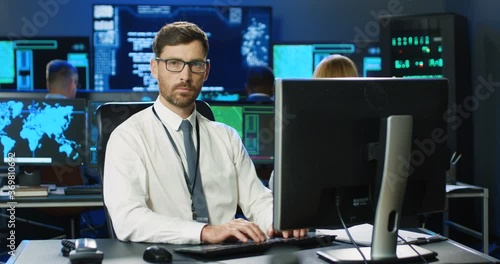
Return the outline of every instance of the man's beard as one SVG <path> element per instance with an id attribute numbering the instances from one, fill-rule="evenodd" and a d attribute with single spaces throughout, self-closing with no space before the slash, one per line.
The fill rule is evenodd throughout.
<path id="1" fill-rule="evenodd" d="M 160 93 L 163 98 L 168 102 L 173 105 L 177 107 L 187 107 L 192 105 L 195 101 L 198 95 L 198 93 L 196 93 L 192 95 L 180 95 L 175 93 L 175 89 L 180 85 L 176 85 L 173 90 L 169 91 L 165 91 L 165 89 L 161 89 L 161 85 L 160 88 Z M 188 88 L 192 90 L 192 87 L 187 84 L 183 84 L 182 86 L 190 87 Z"/>

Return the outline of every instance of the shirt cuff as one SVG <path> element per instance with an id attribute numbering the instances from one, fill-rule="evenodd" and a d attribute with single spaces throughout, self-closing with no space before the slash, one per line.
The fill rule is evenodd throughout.
<path id="1" fill-rule="evenodd" d="M 197 243 L 197 244 L 201 243 L 201 232 L 203 228 L 208 224 L 204 223 L 201 223 L 193 221 L 194 222 L 189 222 L 186 224 L 182 233 L 184 234 L 183 236 L 187 238 L 189 241 L 189 243 Z"/>

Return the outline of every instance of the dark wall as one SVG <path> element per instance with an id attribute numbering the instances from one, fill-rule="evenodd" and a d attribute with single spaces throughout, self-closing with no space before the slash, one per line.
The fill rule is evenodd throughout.
<path id="1" fill-rule="evenodd" d="M 500 206 L 500 165 L 497 154 L 500 149 L 500 135 L 498 131 L 498 118 L 500 111 L 500 95 L 499 91 L 500 85 L 500 17 L 497 12 L 500 8 L 500 2 L 495 0 L 469 1 L 458 1 L 448 0 L 445 9 L 466 15 L 468 19 L 471 49 L 471 63 L 472 95 L 476 95 L 479 102 L 472 113 L 474 132 L 474 184 L 490 188 L 490 232 L 500 237 Z"/>
<path id="2" fill-rule="evenodd" d="M 378 39 L 377 28 L 373 27 L 375 19 L 373 14 L 385 13 L 389 10 L 395 10 L 400 14 L 408 13 L 412 14 L 421 13 L 444 12 L 444 0 L 370 0 L 313 0 L 309 1 L 297 0 L 286 1 L 270 0 L 205 0 L 189 1 L 173 0 L 169 1 L 109 0 L 105 1 L 99 0 L 4 0 L 0 9 L 0 35 L 17 34 L 25 37 L 56 35 L 91 35 L 91 7 L 93 3 L 123 3 L 146 4 L 185 4 L 231 6 L 243 5 L 268 6 L 273 6 L 273 40 L 282 41 L 301 41 L 305 40 L 314 41 L 348 40 L 355 39 L 357 32 L 362 32 L 370 38 Z"/>

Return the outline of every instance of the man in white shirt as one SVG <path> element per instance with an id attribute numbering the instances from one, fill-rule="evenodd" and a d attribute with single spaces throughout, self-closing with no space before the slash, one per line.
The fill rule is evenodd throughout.
<path id="1" fill-rule="evenodd" d="M 174 22 L 163 27 L 154 39 L 153 46 L 155 57 L 150 63 L 152 75 L 158 80 L 160 94 L 154 105 L 131 117 L 114 130 L 107 145 L 104 173 L 104 200 L 112 221 L 115 232 L 119 240 L 162 243 L 218 243 L 229 239 L 262 241 L 277 234 L 272 228 L 273 198 L 270 190 L 264 187 L 258 178 L 253 164 L 236 131 L 232 128 L 221 123 L 209 121 L 195 110 L 195 100 L 199 94 L 204 81 L 208 78 L 210 67 L 208 59 L 208 40 L 206 34 L 197 25 L 186 22 Z M 198 155 L 194 185 L 200 181 L 208 214 L 206 219 L 197 216 L 200 211 L 192 206 L 199 200 L 193 198 L 192 182 L 186 175 L 188 164 L 183 134 L 180 127 L 183 120 L 188 120 L 194 129 L 191 135 Z M 307 229 L 283 231 L 282 236 L 306 236 Z M 250 221 L 234 218 L 238 205 Z"/>

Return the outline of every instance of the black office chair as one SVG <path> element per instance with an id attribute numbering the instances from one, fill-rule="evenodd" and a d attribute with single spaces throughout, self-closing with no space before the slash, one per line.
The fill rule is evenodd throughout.
<path id="1" fill-rule="evenodd" d="M 96 117 L 98 133 L 97 153 L 98 159 L 98 167 L 101 183 L 103 183 L 104 169 L 106 146 L 109 139 L 110 135 L 115 128 L 127 119 L 134 114 L 151 106 L 154 102 L 111 102 L 100 105 L 96 110 Z M 197 111 L 209 120 L 215 121 L 213 113 L 208 103 L 198 100 L 195 102 Z M 104 207 L 110 238 L 116 238 L 111 220 L 108 213 L 105 204 Z"/>

